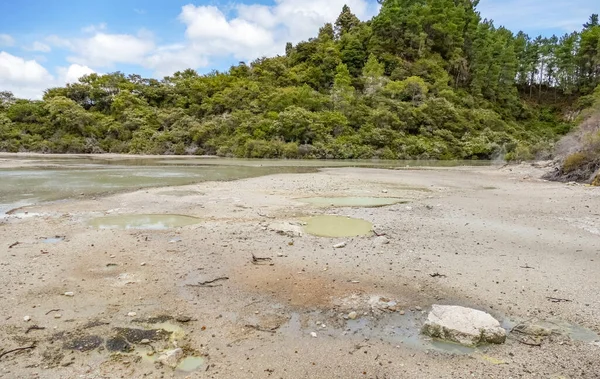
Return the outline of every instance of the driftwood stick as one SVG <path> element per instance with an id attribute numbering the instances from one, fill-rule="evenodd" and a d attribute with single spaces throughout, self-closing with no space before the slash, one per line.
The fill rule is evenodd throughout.
<path id="1" fill-rule="evenodd" d="M 36 347 L 35 344 L 30 346 L 17 348 L 0 353 L 0 359 L 8 354 L 20 351 L 33 349 Z"/>
<path id="2" fill-rule="evenodd" d="M 189 284 L 186 286 L 195 287 L 213 287 L 222 286 L 222 284 L 215 284 L 215 283 L 220 281 L 229 280 L 229 278 L 227 277 L 220 277 L 215 279 L 202 282 L 200 282 L 197 284 Z"/>
<path id="3" fill-rule="evenodd" d="M 547 301 L 548 300 L 555 303 L 566 302 L 572 302 L 572 300 L 568 299 L 557 298 L 551 297 L 547 297 Z"/>

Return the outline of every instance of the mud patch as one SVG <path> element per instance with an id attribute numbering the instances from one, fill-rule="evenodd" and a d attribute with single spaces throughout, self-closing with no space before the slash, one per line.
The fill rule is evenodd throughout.
<path id="1" fill-rule="evenodd" d="M 63 349 L 84 352 L 90 351 L 99 348 L 105 341 L 99 336 L 93 335 L 88 336 L 84 336 L 70 339 L 63 343 Z"/>
<path id="2" fill-rule="evenodd" d="M 163 329 L 158 326 L 158 329 L 143 329 L 121 328 L 114 328 L 115 333 L 116 331 L 116 336 L 121 338 L 132 344 L 140 344 L 143 340 L 156 341 L 164 341 L 168 340 L 172 333 L 172 332 Z"/>

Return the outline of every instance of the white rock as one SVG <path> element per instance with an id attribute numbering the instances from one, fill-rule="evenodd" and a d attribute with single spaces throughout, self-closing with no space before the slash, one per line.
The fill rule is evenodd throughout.
<path id="1" fill-rule="evenodd" d="M 384 190 L 386 189 L 382 190 L 382 193 L 388 193 L 388 190 Z"/>
<path id="2" fill-rule="evenodd" d="M 385 245 L 390 243 L 389 239 L 387 237 L 383 236 L 379 236 L 374 239 L 374 244 L 379 246 L 380 245 Z"/>
<path id="3" fill-rule="evenodd" d="M 317 333 L 315 332 L 311 332 L 310 334 L 313 338 L 317 338 Z"/>
<path id="4" fill-rule="evenodd" d="M 130 312 L 127 314 L 127 316 L 132 317 L 138 316 L 137 315 L 137 313 L 135 312 Z"/>
<path id="5" fill-rule="evenodd" d="M 352 320 L 355 320 L 358 316 L 357 312 L 353 311 L 348 314 L 348 318 Z"/>
<path id="6" fill-rule="evenodd" d="M 24 316 L 23 319 L 26 323 L 27 322 L 31 320 L 31 317 L 29 316 Z"/>
<path id="7" fill-rule="evenodd" d="M 500 344 L 505 342 L 506 338 L 506 331 L 500 326 L 500 322 L 487 313 L 474 309 L 457 306 L 453 306 L 433 305 L 426 321 L 422 329 L 422 333 L 429 336 L 469 346 L 474 346 L 484 343 L 493 343 Z"/>
<path id="8" fill-rule="evenodd" d="M 347 246 L 347 242 L 342 242 L 340 243 L 339 243 L 333 246 L 333 248 L 343 248 Z"/>
<path id="9" fill-rule="evenodd" d="M 62 317 L 62 315 L 58 313 L 57 312 L 54 316 L 54 318 L 58 319 Z"/>
<path id="10" fill-rule="evenodd" d="M 183 350 L 180 348 L 175 349 L 167 351 L 163 353 L 157 358 L 157 362 L 159 362 L 164 365 L 172 368 L 176 368 L 179 362 L 184 356 Z"/>
<path id="11" fill-rule="evenodd" d="M 149 344 L 151 341 L 148 339 L 142 339 L 140 342 L 140 344 Z"/>
<path id="12" fill-rule="evenodd" d="M 70 297 L 73 297 L 74 296 L 74 292 L 66 292 L 65 291 L 64 296 Z"/>

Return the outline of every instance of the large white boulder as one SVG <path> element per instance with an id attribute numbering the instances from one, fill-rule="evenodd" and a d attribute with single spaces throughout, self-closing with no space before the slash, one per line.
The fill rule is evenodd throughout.
<path id="1" fill-rule="evenodd" d="M 458 343 L 463 345 L 472 346 L 488 343 L 500 344 L 505 342 L 506 338 L 506 330 L 501 327 L 499 321 L 487 313 L 474 309 L 456 306 L 433 305 L 426 321 L 422 329 L 423 334 L 439 339 Z"/>

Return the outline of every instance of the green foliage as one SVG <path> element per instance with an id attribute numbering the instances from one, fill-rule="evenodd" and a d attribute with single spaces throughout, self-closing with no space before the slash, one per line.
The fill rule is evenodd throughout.
<path id="1" fill-rule="evenodd" d="M 255 158 L 284 158 L 481 159 L 506 158 L 518 161 L 546 155 L 555 140 L 573 127 L 564 117 L 576 108 L 584 119 L 600 108 L 600 90 L 592 91 L 600 82 L 600 29 L 597 16 L 591 17 L 582 30 L 559 37 L 532 38 L 521 32 L 517 34 L 479 18 L 476 0 L 384 0 L 379 14 L 370 21 L 361 22 L 346 5 L 334 24 L 325 24 L 314 38 L 286 47 L 284 56 L 257 59 L 249 64 L 241 63 L 225 71 L 200 75 L 190 68 L 159 80 L 117 73 L 85 75 L 76 83 L 46 90 L 43 101 L 18 100 L 9 92 L 0 92 L 0 151 L 152 153 L 156 154 L 210 154 Z"/>

